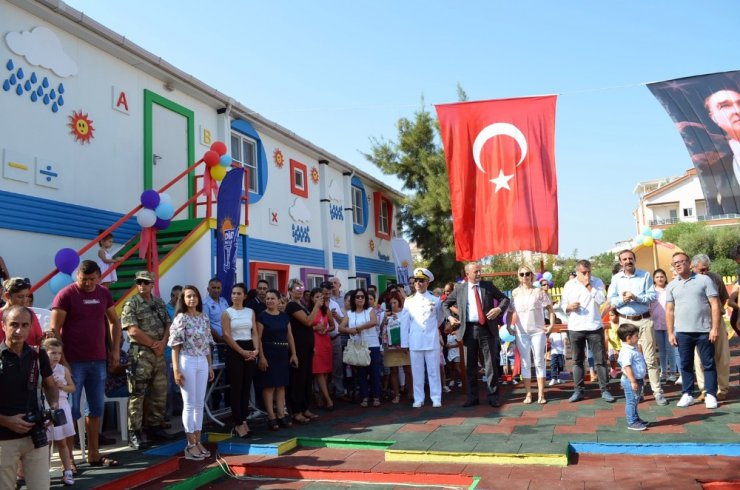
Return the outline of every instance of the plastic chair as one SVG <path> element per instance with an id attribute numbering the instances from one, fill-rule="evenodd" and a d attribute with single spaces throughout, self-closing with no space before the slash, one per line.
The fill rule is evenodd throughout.
<path id="1" fill-rule="evenodd" d="M 125 443 L 128 439 L 128 431 L 127 427 L 128 419 L 128 397 L 110 398 L 109 399 L 106 395 L 105 399 L 105 403 L 112 402 L 117 404 L 118 423 L 121 435 L 121 440 Z"/>

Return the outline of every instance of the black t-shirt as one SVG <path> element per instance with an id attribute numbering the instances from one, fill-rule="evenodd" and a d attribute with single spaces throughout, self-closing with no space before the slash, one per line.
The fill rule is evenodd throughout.
<path id="1" fill-rule="evenodd" d="M 290 316 L 291 330 L 297 350 L 313 349 L 314 345 L 314 336 L 312 327 L 304 325 L 301 321 L 294 317 L 294 313 L 298 311 L 303 311 L 308 317 L 309 313 L 304 306 L 295 301 L 289 301 L 286 307 L 286 313 Z"/>
<path id="2" fill-rule="evenodd" d="M 4 341 L 0 346 L 0 401 L 0 414 L 8 416 L 16 415 L 20 413 L 38 412 L 39 402 L 36 391 L 29 388 L 29 381 L 32 363 L 36 356 L 34 350 L 25 343 L 20 357 L 8 348 Z M 45 350 L 39 349 L 38 358 L 41 377 L 46 378 L 52 376 L 50 362 Z M 0 440 L 10 440 L 24 437 L 28 434 L 19 434 L 5 427 L 0 426 Z M 41 387 L 42 380 L 38 380 L 38 387 Z"/>
<path id="3" fill-rule="evenodd" d="M 248 302 L 245 306 L 246 307 L 251 308 L 255 313 L 255 318 L 261 313 L 266 310 L 266 305 L 262 302 L 257 299 L 258 298 L 254 298 Z"/>

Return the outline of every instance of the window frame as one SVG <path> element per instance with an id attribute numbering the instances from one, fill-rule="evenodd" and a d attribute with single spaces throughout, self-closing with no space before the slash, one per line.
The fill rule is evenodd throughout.
<path id="1" fill-rule="evenodd" d="M 368 224 L 368 209 L 369 205 L 365 188 L 363 183 L 357 176 L 353 176 L 351 180 L 351 200 L 353 219 L 353 230 L 355 234 L 362 234 L 366 231 Z M 360 224 L 356 222 L 357 209 L 360 209 L 363 222 Z M 361 203 L 359 206 L 356 200 L 356 192 L 359 193 Z"/>
<path id="2" fill-rule="evenodd" d="M 291 193 L 304 198 L 308 198 L 309 193 L 308 186 L 308 170 L 306 165 L 294 159 L 290 159 L 290 163 Z M 299 186 L 296 177 L 297 173 L 302 175 L 302 186 Z"/>
<path id="3" fill-rule="evenodd" d="M 236 162 L 241 166 L 248 169 L 248 179 L 249 187 L 248 192 L 259 193 L 259 173 L 258 150 L 259 144 L 255 139 L 236 130 L 231 130 L 231 152 L 232 160 Z M 253 165 L 249 164 L 244 158 L 243 151 L 245 142 L 251 146 L 252 159 Z M 234 139 L 238 139 L 238 156 L 234 146 Z"/>
<path id="4" fill-rule="evenodd" d="M 391 240 L 393 233 L 393 204 L 392 200 L 385 196 L 380 191 L 373 192 L 375 226 L 375 236 L 381 239 Z M 382 230 L 382 225 L 385 220 L 387 230 Z M 385 205 L 387 216 L 383 216 L 383 208 Z"/>

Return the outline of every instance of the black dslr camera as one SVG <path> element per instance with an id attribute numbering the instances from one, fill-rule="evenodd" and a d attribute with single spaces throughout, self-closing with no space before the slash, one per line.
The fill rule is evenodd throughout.
<path id="1" fill-rule="evenodd" d="M 54 426 L 60 426 L 67 423 L 66 415 L 62 409 L 53 410 L 52 408 L 37 412 L 29 412 L 23 418 L 26 422 L 33 423 L 34 427 L 30 430 L 30 435 L 35 448 L 40 448 L 48 445 L 46 422 L 51 421 Z"/>

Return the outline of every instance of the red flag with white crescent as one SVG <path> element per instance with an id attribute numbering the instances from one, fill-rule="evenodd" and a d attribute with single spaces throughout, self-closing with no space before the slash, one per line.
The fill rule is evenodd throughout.
<path id="1" fill-rule="evenodd" d="M 448 169 L 454 233 L 457 260 L 477 260 L 486 256 L 524 250 L 554 254 L 558 254 L 558 221 L 557 184 L 554 153 L 555 110 L 557 96 L 547 96 L 470 102 L 436 105 Z"/>

